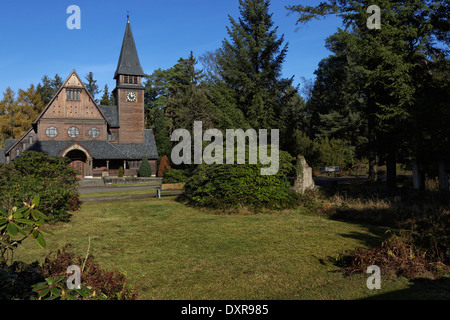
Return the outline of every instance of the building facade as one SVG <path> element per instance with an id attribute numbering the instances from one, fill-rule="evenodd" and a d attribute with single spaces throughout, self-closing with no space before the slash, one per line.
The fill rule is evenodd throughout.
<path id="1" fill-rule="evenodd" d="M 152 166 L 152 172 L 156 174 L 158 154 L 152 130 L 145 129 L 144 118 L 144 87 L 142 81 L 144 73 L 140 64 L 129 20 L 126 27 L 117 68 L 114 75 L 116 86 L 113 92 L 115 104 L 106 106 L 98 105 L 74 70 L 70 74 L 49 103 L 33 123 L 31 128 L 19 139 L 6 139 L 4 149 L 0 149 L 0 161 L 8 163 L 26 151 L 33 151 L 44 152 L 51 156 L 61 156 L 70 158 L 71 166 L 79 171 L 79 177 L 100 177 L 106 172 L 111 176 L 117 176 L 121 166 L 126 177 L 136 175 L 143 158 L 147 158 Z"/>

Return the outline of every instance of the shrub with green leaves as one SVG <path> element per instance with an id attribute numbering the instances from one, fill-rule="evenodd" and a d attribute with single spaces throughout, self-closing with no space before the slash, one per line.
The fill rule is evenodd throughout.
<path id="1" fill-rule="evenodd" d="M 281 209 L 293 206 L 296 202 L 296 195 L 291 189 L 290 183 L 287 178 L 295 170 L 292 162 L 294 158 L 286 152 L 280 150 L 278 174 L 272 175 L 261 175 L 260 169 L 267 166 L 259 162 L 256 164 L 236 164 L 215 164 L 210 165 L 202 164 L 198 166 L 193 175 L 185 184 L 183 198 L 190 204 L 197 206 L 217 208 L 237 208 L 241 207 Z"/>
<path id="2" fill-rule="evenodd" d="M 42 230 L 41 226 L 48 220 L 47 216 L 38 210 L 40 202 L 39 196 L 35 196 L 30 203 L 24 203 L 21 208 L 14 207 L 9 210 L 9 212 L 1 208 L 0 209 L 0 263 L 7 263 L 9 256 L 12 260 L 14 249 L 25 240 L 30 237 L 34 238 L 41 248 L 45 248 L 46 244 L 43 233 L 52 234 L 51 232 Z"/>
<path id="3" fill-rule="evenodd" d="M 185 183 L 189 178 L 189 177 L 185 170 L 177 169 L 173 169 L 167 170 L 168 169 L 164 170 L 163 179 L 163 183 Z"/>
<path id="4" fill-rule="evenodd" d="M 48 218 L 48 222 L 52 223 L 58 221 L 68 221 L 70 218 L 70 212 L 79 209 L 78 196 L 76 170 L 71 167 L 67 158 L 61 157 L 51 157 L 43 153 L 30 151 L 24 153 L 10 164 L 0 164 L 0 207 L 4 208 L 8 211 L 15 206 L 19 207 L 24 202 L 30 202 L 36 194 L 41 198 L 40 209 Z"/>
<path id="5" fill-rule="evenodd" d="M 319 145 L 320 155 L 320 159 L 319 164 L 322 166 L 338 166 L 342 169 L 347 169 L 352 167 L 354 160 L 354 147 L 342 140 L 336 139 L 330 139 L 326 138 L 319 138 L 314 141 Z"/>
<path id="6" fill-rule="evenodd" d="M 152 169 L 150 163 L 149 164 L 147 157 L 143 158 L 138 172 L 138 176 L 141 177 L 151 177 L 152 173 Z"/>
<path id="7" fill-rule="evenodd" d="M 310 139 L 306 134 L 299 130 L 296 130 L 294 134 L 294 143 L 291 149 L 295 156 L 299 155 L 303 155 L 310 166 L 315 169 L 318 169 L 323 166 L 338 166 L 342 169 L 350 169 L 354 162 L 355 147 L 342 140 L 325 137 L 319 137 L 313 140 Z"/>

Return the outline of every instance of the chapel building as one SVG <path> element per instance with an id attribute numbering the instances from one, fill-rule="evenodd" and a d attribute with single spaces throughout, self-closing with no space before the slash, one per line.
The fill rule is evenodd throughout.
<path id="1" fill-rule="evenodd" d="M 70 158 L 71 166 L 79 171 L 79 177 L 100 177 L 107 172 L 109 176 L 117 176 L 121 166 L 124 172 L 124 176 L 132 176 L 137 174 L 141 161 L 144 157 L 149 160 L 153 174 L 156 173 L 156 165 L 158 154 L 152 129 L 145 129 L 144 116 L 144 87 L 142 81 L 144 74 L 138 56 L 129 20 L 128 19 L 118 63 L 114 76 L 117 85 L 113 91 L 115 105 L 102 106 L 97 104 L 74 69 L 40 115 L 34 121 L 31 128 L 19 139 L 6 139 L 4 149 L 0 149 L 0 162 L 9 163 L 26 151 L 34 151 L 43 152 L 51 156 L 60 156 Z"/>

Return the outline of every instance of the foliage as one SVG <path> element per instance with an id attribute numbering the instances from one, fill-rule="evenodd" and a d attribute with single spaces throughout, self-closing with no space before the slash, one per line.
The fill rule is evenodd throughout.
<path id="1" fill-rule="evenodd" d="M 103 94 L 100 101 L 100 105 L 114 105 L 114 98 L 112 93 L 109 93 L 109 89 L 107 84 L 106 83 L 103 92 Z"/>
<path id="2" fill-rule="evenodd" d="M 3 148 L 6 139 L 16 139 L 22 136 L 26 131 L 30 129 L 32 123 L 44 108 L 45 104 L 34 85 L 33 84 L 26 90 L 19 89 L 17 97 L 11 88 L 7 88 L 5 93 L 3 93 L 3 98 L 0 102 L 0 147 Z"/>
<path id="3" fill-rule="evenodd" d="M 331 188 L 324 188 L 320 189 L 327 195 L 327 200 L 322 203 L 321 211 L 334 220 L 356 222 L 360 224 L 381 226 L 400 231 L 393 232 L 380 246 L 378 241 L 369 244 L 376 246 L 370 249 L 357 249 L 340 257 L 340 263 L 346 273 L 363 272 L 368 265 L 375 264 L 387 272 L 398 275 L 402 275 L 413 278 L 423 276 L 437 277 L 450 270 L 450 224 L 449 195 L 437 192 L 422 192 L 405 188 L 393 195 L 385 186 L 379 185 L 355 183 L 354 185 L 338 185 Z"/>
<path id="4" fill-rule="evenodd" d="M 295 157 L 299 155 L 303 155 L 306 161 L 311 167 L 315 169 L 320 166 L 321 156 L 321 152 L 318 143 L 309 138 L 305 133 L 299 130 L 295 130 L 293 134 L 293 141 L 291 145 L 290 150 L 291 155 Z"/>
<path id="5" fill-rule="evenodd" d="M 163 175 L 164 173 L 163 183 L 185 183 L 189 178 L 189 177 L 185 170 L 177 169 L 173 169 L 169 170 L 165 169 Z"/>
<path id="6" fill-rule="evenodd" d="M 37 209 L 40 204 L 40 200 L 39 196 L 35 196 L 29 204 L 24 202 L 24 206 L 20 208 L 14 207 L 8 212 L 1 208 L 0 209 L 0 246 L 1 262 L 6 263 L 9 255 L 12 263 L 14 249 L 26 239 L 30 237 L 34 238 L 36 242 L 41 248 L 45 248 L 46 244 L 43 233 L 51 234 L 52 233 L 41 228 L 45 221 L 48 220 L 47 216 L 38 210 Z"/>
<path id="7" fill-rule="evenodd" d="M 180 58 L 174 66 L 166 70 L 158 69 L 146 77 L 145 88 L 145 99 L 147 123 L 153 124 L 150 128 L 154 129 L 155 135 L 155 141 L 161 155 L 169 155 L 171 151 L 172 143 L 169 138 L 172 131 L 178 128 L 192 129 L 193 121 L 202 121 L 205 127 L 212 127 L 215 118 L 210 107 L 210 104 L 206 97 L 205 87 L 202 82 L 203 76 L 202 71 L 196 69 L 197 61 L 191 52 L 189 58 Z"/>
<path id="8" fill-rule="evenodd" d="M 277 29 L 274 25 L 269 9 L 270 3 L 266 0 L 239 0 L 239 10 L 241 15 L 238 20 L 230 17 L 231 26 L 227 28 L 229 39 L 224 39 L 223 44 L 217 55 L 217 61 L 219 68 L 219 77 L 227 87 L 231 89 L 232 97 L 235 102 L 234 105 L 240 109 L 251 127 L 255 129 L 266 128 L 266 129 L 283 127 L 281 119 L 282 109 L 292 96 L 288 90 L 291 86 L 293 79 L 282 79 L 282 67 L 287 51 L 287 44 L 284 44 L 284 35 L 277 37 Z"/>
<path id="9" fill-rule="evenodd" d="M 187 200 L 188 203 L 196 206 L 218 208 L 230 208 L 249 207 L 258 208 L 263 207 L 275 209 L 279 209 L 294 206 L 296 198 L 290 188 L 290 184 L 286 178 L 295 170 L 292 163 L 293 159 L 286 151 L 280 151 L 279 166 L 278 174 L 272 175 L 261 175 L 260 169 L 265 166 L 260 163 L 254 164 L 248 164 L 248 156 L 245 164 L 215 164 L 209 165 L 203 164 L 199 165 L 185 185 L 183 199 Z"/>
<path id="10" fill-rule="evenodd" d="M 81 267 L 81 284 L 85 286 L 83 292 L 91 298 L 96 297 L 104 297 L 109 300 L 133 300 L 137 298 L 137 292 L 133 285 L 129 285 L 125 272 L 115 271 L 106 271 L 101 268 L 92 255 L 88 255 L 87 258 L 65 251 L 70 247 L 70 243 L 57 251 L 55 255 L 48 255 L 42 265 L 43 275 L 46 277 L 52 277 L 53 279 L 68 278 L 66 271 L 68 266 L 75 265 Z"/>
<path id="11" fill-rule="evenodd" d="M 339 29 L 336 33 L 327 38 L 325 45 L 333 54 L 319 62 L 318 69 L 315 71 L 316 77 L 312 91 L 306 107 L 309 120 L 310 136 L 315 137 L 325 137 L 343 140 L 356 147 L 360 153 L 365 153 L 365 148 L 367 148 L 367 119 L 364 114 L 364 104 L 366 101 L 354 90 L 356 85 L 355 81 L 356 71 L 350 55 L 350 48 L 353 42 L 353 36 L 350 31 Z"/>
<path id="12" fill-rule="evenodd" d="M 36 300 L 42 300 L 40 299 L 49 300 L 105 300 L 104 295 L 97 296 L 95 291 L 93 291 L 91 287 L 80 285 L 80 288 L 68 289 L 64 286 L 64 280 L 66 280 L 66 276 L 61 276 L 55 279 L 51 277 L 45 278 L 45 282 L 41 282 L 37 283 L 32 286 L 33 290 L 37 295 Z"/>
<path id="13" fill-rule="evenodd" d="M 353 164 L 354 160 L 354 148 L 346 142 L 338 139 L 328 139 L 328 137 L 320 138 L 321 137 L 312 140 L 300 130 L 296 130 L 294 137 L 294 142 L 291 149 L 294 154 L 304 156 L 307 162 L 312 168 L 317 169 L 323 166 L 338 166 L 342 169 L 350 168 Z"/>
<path id="14" fill-rule="evenodd" d="M 56 73 L 53 79 L 52 79 L 45 75 L 41 78 L 41 82 L 36 86 L 36 92 L 41 96 L 44 106 L 46 106 L 52 99 L 59 89 L 63 84 L 63 79 L 57 74 Z"/>
<path id="15" fill-rule="evenodd" d="M 79 209 L 76 172 L 69 164 L 68 159 L 61 157 L 51 157 L 43 153 L 37 152 L 29 151 L 24 153 L 13 162 L 7 165 L 0 165 L 0 206 L 9 210 L 15 206 L 19 206 L 24 202 L 30 202 L 35 195 L 39 196 L 41 200 L 40 205 L 40 209 L 48 217 L 50 224 L 59 221 L 68 221 L 70 215 L 69 211 L 73 211 Z"/>
<path id="16" fill-rule="evenodd" d="M 66 245 L 53 256 L 49 254 L 42 264 L 35 262 L 28 264 L 18 261 L 8 266 L 0 262 L 0 300 L 24 299 L 47 300 L 132 300 L 137 299 L 137 291 L 134 286 L 128 283 L 125 272 L 116 271 L 110 272 L 102 270 L 98 264 L 94 262 L 94 258 L 90 255 L 86 257 L 77 256 L 65 250 L 71 245 Z M 84 268 L 81 273 L 81 287 L 78 289 L 68 289 L 66 285 L 69 274 L 67 274 L 67 268 L 72 265 L 76 265 Z"/>
<path id="17" fill-rule="evenodd" d="M 86 88 L 97 103 L 98 101 L 95 96 L 101 92 L 97 83 L 97 80 L 94 79 L 93 72 L 89 72 L 85 77 L 86 82 L 84 82 L 84 84 L 86 87 Z"/>
<path id="18" fill-rule="evenodd" d="M 138 173 L 138 176 L 141 177 L 151 177 L 152 173 L 152 169 L 151 166 L 146 157 L 145 156 L 142 160 Z"/>
<path id="19" fill-rule="evenodd" d="M 329 139 L 326 137 L 317 139 L 316 143 L 318 144 L 320 153 L 320 166 L 338 166 L 342 169 L 346 169 L 350 168 L 353 164 L 354 160 L 354 147 L 350 146 L 347 142 L 341 140 L 335 139 Z"/>
<path id="20" fill-rule="evenodd" d="M 15 261 L 9 265 L 0 262 L 0 300 L 28 300 L 34 295 L 31 289 L 33 284 L 44 281 L 44 277 L 41 272 L 41 267 L 37 261 L 27 264 L 21 261 Z"/>
<path id="21" fill-rule="evenodd" d="M 346 256 L 340 256 L 337 261 L 346 275 L 352 274 L 356 272 L 366 272 L 367 268 L 372 265 L 376 265 L 383 270 L 383 274 L 400 277 L 403 276 L 410 279 L 427 277 L 436 278 L 450 274 L 450 266 L 446 265 L 439 261 L 433 261 L 427 254 L 427 253 L 416 246 L 411 235 L 405 232 L 401 232 L 400 235 L 392 234 L 384 241 L 381 246 L 368 249 L 358 248 Z"/>
<path id="22" fill-rule="evenodd" d="M 164 175 L 164 171 L 166 170 L 170 171 L 171 169 L 170 163 L 168 158 L 165 154 L 161 159 L 159 164 L 157 176 L 159 177 L 163 177 Z"/>
<path id="23" fill-rule="evenodd" d="M 342 138 L 353 143 L 367 143 L 366 151 L 369 162 L 369 175 L 372 182 L 377 180 L 377 164 L 380 159 L 385 160 L 387 164 L 387 180 L 390 187 L 395 187 L 397 160 L 408 155 L 412 157 L 427 158 L 429 153 L 435 159 L 446 155 L 445 143 L 441 140 L 447 136 L 446 129 L 436 130 L 435 119 L 444 119 L 443 123 L 448 122 L 448 114 L 445 110 L 448 81 L 445 81 L 443 75 L 448 79 L 448 35 L 448 26 L 444 12 L 448 12 L 448 2 L 441 0 L 426 1 L 422 0 L 405 1 L 381 0 L 377 4 L 381 10 L 381 29 L 371 29 L 367 27 L 367 21 L 371 14 L 366 11 L 371 2 L 365 0 L 355 1 L 328 0 L 313 6 L 294 5 L 287 8 L 291 11 L 299 14 L 298 23 L 303 24 L 313 19 L 335 14 L 341 17 L 348 31 L 340 31 L 328 39 L 327 45 L 332 49 L 334 56 L 321 61 L 311 103 L 312 117 L 319 125 L 314 127 L 328 136 Z M 429 141 L 436 141 L 432 148 L 436 153 L 424 150 L 428 144 L 423 137 L 430 137 Z"/>
<path id="24" fill-rule="evenodd" d="M 124 175 L 123 167 L 119 167 L 118 176 L 119 177 L 123 177 Z"/>

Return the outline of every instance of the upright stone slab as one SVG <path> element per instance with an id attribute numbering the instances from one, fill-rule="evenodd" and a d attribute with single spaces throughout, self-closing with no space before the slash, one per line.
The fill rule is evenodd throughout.
<path id="1" fill-rule="evenodd" d="M 315 185 L 312 174 L 312 169 L 307 163 L 305 159 L 302 155 L 298 155 L 296 165 L 296 172 L 297 176 L 293 187 L 294 191 L 298 193 L 304 193 L 305 191 L 315 189 Z"/>

